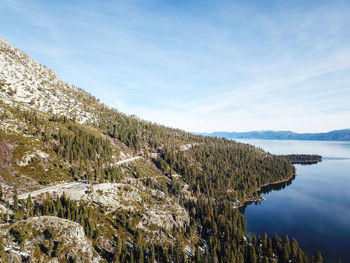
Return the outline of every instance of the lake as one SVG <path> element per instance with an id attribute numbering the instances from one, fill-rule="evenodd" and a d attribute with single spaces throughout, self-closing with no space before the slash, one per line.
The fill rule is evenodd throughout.
<path id="1" fill-rule="evenodd" d="M 247 231 L 248 235 L 266 233 L 271 237 L 275 232 L 283 239 L 286 233 L 290 238 L 294 237 L 298 240 L 299 244 L 308 255 L 313 255 L 317 250 L 321 250 L 324 260 L 337 260 L 341 259 L 343 263 L 350 263 L 350 142 L 315 141 L 253 140 L 239 140 L 239 141 L 257 146 L 271 153 L 278 154 L 291 154 L 296 153 L 319 154 L 323 156 L 323 161 L 317 164 L 309 165 L 296 165 L 296 177 L 290 184 L 277 187 L 273 190 L 267 188 L 261 195 L 267 199 L 259 204 L 252 204 L 247 207 L 244 212 L 247 217 Z"/>

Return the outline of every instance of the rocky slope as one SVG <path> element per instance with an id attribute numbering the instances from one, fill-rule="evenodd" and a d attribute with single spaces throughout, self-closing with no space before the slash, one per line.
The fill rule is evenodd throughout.
<path id="1" fill-rule="evenodd" d="M 7 103 L 13 106 L 19 105 L 24 108 L 30 108 L 54 114 L 63 114 L 70 117 L 76 117 L 79 123 L 93 122 L 95 118 L 92 113 L 92 108 L 89 108 L 89 104 L 84 104 L 85 100 L 89 98 L 88 94 L 80 90 L 73 88 L 63 81 L 51 70 L 30 58 L 23 52 L 12 46 L 4 40 L 0 38 L 0 81 L 1 89 L 0 98 Z"/>
<path id="2" fill-rule="evenodd" d="M 150 238 L 155 238 L 154 233 L 162 229 L 169 232 L 174 228 L 182 228 L 189 223 L 189 217 L 187 211 L 179 205 L 177 200 L 158 189 L 148 187 L 142 182 L 147 178 L 153 180 L 152 184 L 156 184 L 160 181 L 170 181 L 167 177 L 156 168 L 154 164 L 148 161 L 137 161 L 143 156 L 131 157 L 135 153 L 122 142 L 108 136 L 93 126 L 96 121 L 96 108 L 105 107 L 88 94 L 65 83 L 51 70 L 30 58 L 25 54 L 0 38 L 0 101 L 2 116 L 0 120 L 1 135 L 0 140 L 0 180 L 3 190 L 2 197 L 4 201 L 9 200 L 12 205 L 15 188 L 19 195 L 19 199 L 25 199 L 31 194 L 35 201 L 41 202 L 48 192 L 53 199 L 64 193 L 73 200 L 84 200 L 89 204 L 109 208 L 105 211 L 110 214 L 116 210 L 132 211 L 139 214 L 139 220 L 136 227 L 151 234 Z M 49 116 L 65 116 L 83 129 L 107 142 L 112 152 L 108 162 L 102 166 L 122 166 L 124 183 L 98 183 L 90 184 L 85 181 L 79 184 L 63 183 L 73 180 L 66 174 L 75 164 L 66 162 L 55 152 L 54 148 L 57 141 L 46 142 L 41 134 L 32 134 L 33 125 L 28 125 L 28 119 L 22 116 L 29 112 L 35 112 L 36 118 L 47 123 L 40 128 L 52 130 L 63 128 L 47 122 Z M 29 233 L 28 240 L 34 240 L 19 247 L 8 232 L 8 228 L 30 226 L 34 228 L 44 228 L 48 223 L 51 228 L 56 228 L 60 236 L 70 242 L 77 240 L 87 242 L 82 228 L 77 228 L 76 236 L 69 234 L 61 236 L 61 231 L 67 232 L 65 228 L 76 228 L 78 224 L 54 217 L 37 217 L 3 225 L 2 235 L 9 258 L 15 261 L 22 257 L 32 256 L 36 244 L 44 241 Z M 92 250 L 96 252 L 90 241 L 90 247 L 84 243 L 76 243 L 74 247 L 81 248 L 84 255 L 81 260 L 93 260 Z M 135 168 L 142 169 L 143 178 L 136 178 L 131 174 Z M 13 214 L 13 210 L 9 209 L 6 205 L 1 204 L 1 214 Z M 77 252 L 73 248 L 73 252 L 66 253 L 65 258 L 73 258 Z M 84 127 L 79 124 L 89 125 Z M 130 167 L 129 162 L 134 162 Z"/>
<path id="3" fill-rule="evenodd" d="M 55 255 L 54 259 L 48 262 L 59 262 L 63 260 L 63 257 L 69 260 L 75 258 L 76 262 L 84 262 L 87 258 L 91 259 L 91 262 L 98 262 L 99 260 L 97 253 L 94 253 L 94 249 L 91 241 L 86 236 L 83 227 L 77 223 L 61 218 L 50 216 L 40 216 L 22 220 L 12 224 L 2 225 L 1 229 L 3 240 L 5 247 L 9 254 L 9 258 L 14 262 L 22 262 L 22 261 L 33 257 L 37 257 L 36 252 L 38 248 L 45 251 L 49 255 Z M 21 231 L 25 231 L 25 237 L 19 242 L 20 237 L 19 236 Z"/>

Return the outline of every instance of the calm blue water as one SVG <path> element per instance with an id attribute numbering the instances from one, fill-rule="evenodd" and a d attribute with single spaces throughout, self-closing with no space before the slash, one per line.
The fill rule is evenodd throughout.
<path id="1" fill-rule="evenodd" d="M 290 185 L 280 190 L 274 190 L 266 194 L 261 194 L 267 199 L 258 205 L 253 204 L 248 206 L 245 211 L 247 218 L 247 233 L 262 234 L 266 232 L 271 237 L 275 232 L 282 237 L 287 233 L 290 238 L 294 237 L 299 241 L 299 245 L 310 255 L 314 254 L 318 249 L 322 252 L 324 259 L 333 260 L 341 259 L 343 263 L 350 263 L 350 142 L 301 141 L 259 140 L 240 140 L 241 142 L 250 143 L 272 153 L 279 154 L 305 153 L 322 155 L 325 159 L 318 164 L 310 165 L 296 165 L 296 177 Z"/>

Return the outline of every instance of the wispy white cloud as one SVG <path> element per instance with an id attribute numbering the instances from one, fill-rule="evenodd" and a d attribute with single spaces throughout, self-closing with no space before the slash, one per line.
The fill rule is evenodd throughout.
<path id="1" fill-rule="evenodd" d="M 5 0 L 7 7 L 13 14 L 20 14 L 17 22 L 11 27 L 19 32 L 25 31 L 21 39 L 8 30 L 3 34 L 15 40 L 15 44 L 54 69 L 66 80 L 88 90 L 121 110 L 150 120 L 193 131 L 220 130 L 292 129 L 302 131 L 343 128 L 350 120 L 348 100 L 350 100 L 350 50 L 349 46 L 350 6 L 347 1 L 312 1 L 304 2 L 294 1 L 277 5 L 273 3 L 263 4 L 259 2 L 241 3 L 229 1 L 217 3 L 206 1 L 199 3 L 182 2 L 140 1 L 135 2 L 83 1 L 52 3 L 37 1 L 33 3 L 17 0 Z"/>

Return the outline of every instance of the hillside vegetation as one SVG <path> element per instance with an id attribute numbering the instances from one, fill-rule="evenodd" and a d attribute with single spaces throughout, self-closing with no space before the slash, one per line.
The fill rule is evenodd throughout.
<path id="1" fill-rule="evenodd" d="M 1 231 L 0 248 L 0 257 L 3 262 L 109 262 L 304 262 L 311 260 L 303 252 L 295 239 L 261 236 L 250 238 L 245 235 L 246 219 L 237 209 L 249 200 L 259 200 L 258 191 L 262 185 L 287 180 L 296 174 L 294 167 L 283 157 L 274 156 L 252 146 L 229 140 L 195 135 L 176 129 L 169 128 L 126 115 L 104 105 L 91 95 L 60 80 L 53 71 L 32 60 L 22 52 L 0 39 L 0 227 Z M 321 262 L 321 254 L 312 257 L 313 262 Z"/>

